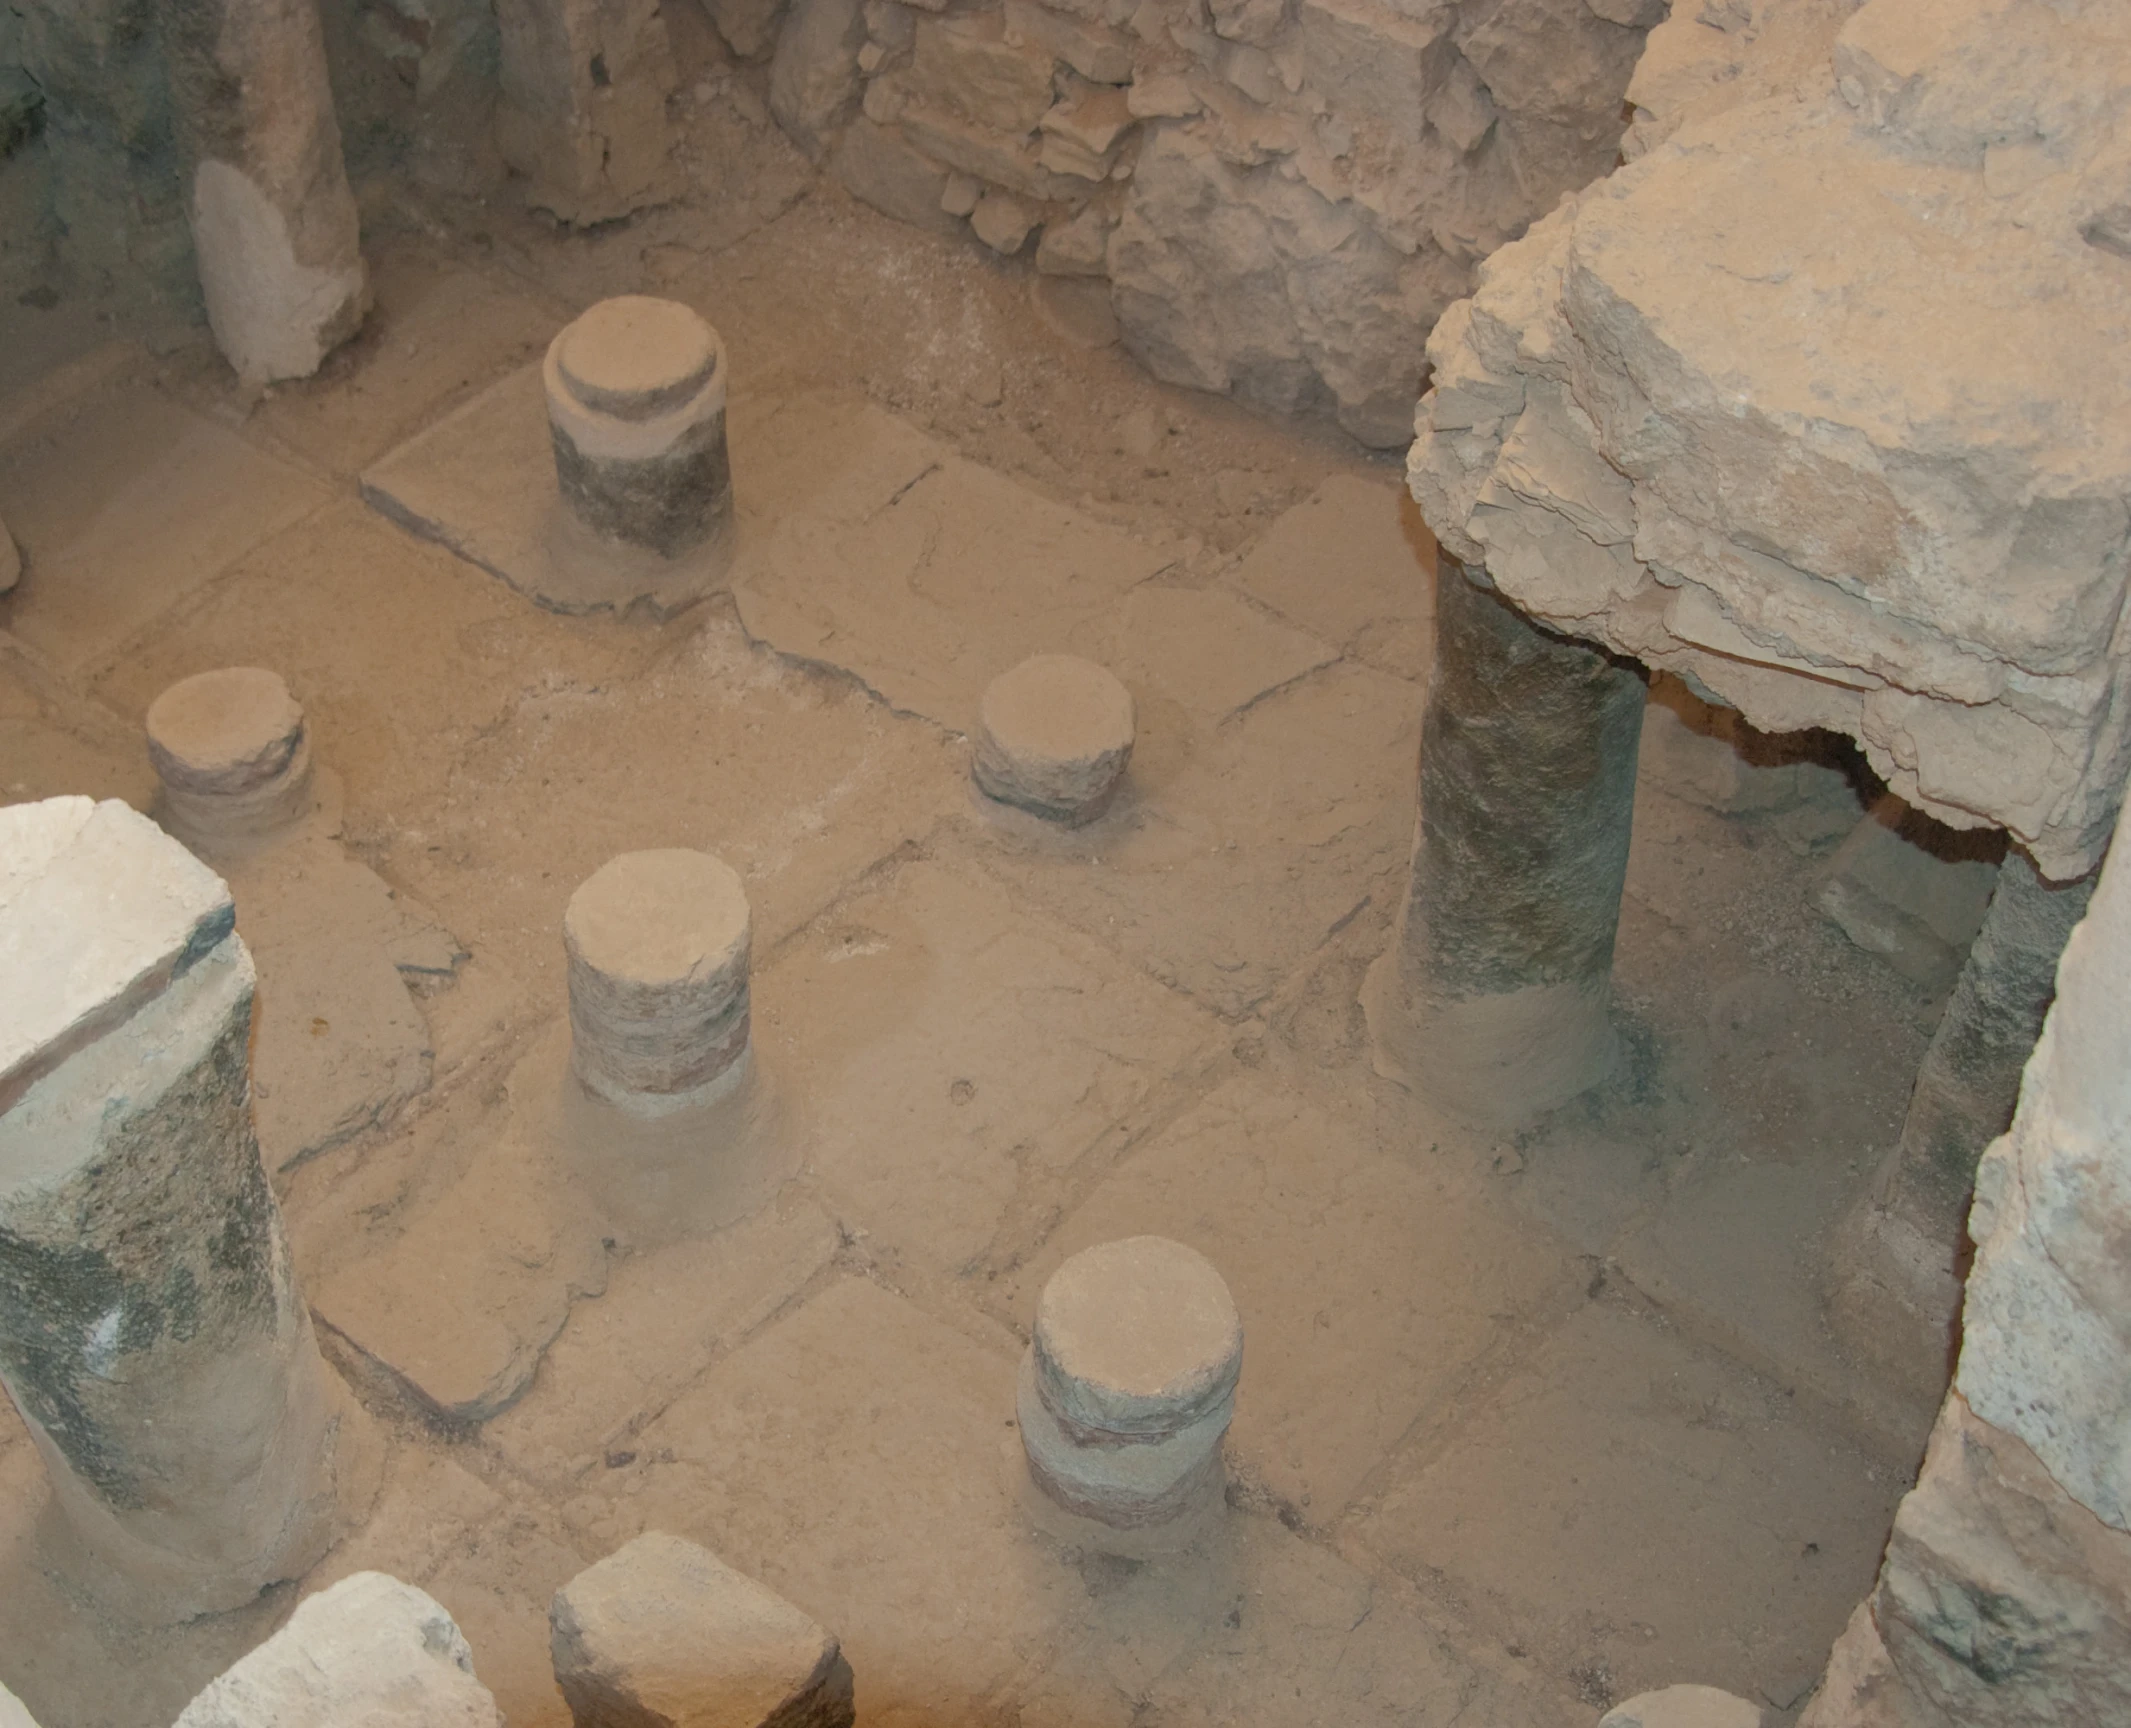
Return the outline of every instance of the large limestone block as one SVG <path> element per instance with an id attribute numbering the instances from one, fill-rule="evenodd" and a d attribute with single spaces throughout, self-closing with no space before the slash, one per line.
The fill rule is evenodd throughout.
<path id="1" fill-rule="evenodd" d="M 503 1719 L 490 1694 L 475 1675 L 471 1651 L 448 1611 L 421 1590 L 382 1573 L 361 1571 L 302 1603 L 282 1629 L 202 1690 L 179 1716 L 176 1728 L 502 1728 Z"/>
<path id="2" fill-rule="evenodd" d="M 779 1595 L 690 1541 L 651 1531 L 579 1575 L 558 1591 L 549 1610 L 555 1675 L 578 1728 L 849 1728 L 854 1718 L 852 1672 L 835 1637 Z"/>
<path id="3" fill-rule="evenodd" d="M 677 85 L 676 63 L 658 0 L 497 0 L 501 53 L 498 141 L 507 164 L 528 179 L 527 199 L 567 223 L 585 225 L 611 220 L 670 198 L 678 189 L 665 103 Z"/>
<path id="4" fill-rule="evenodd" d="M 1909 0 L 1871 0 L 1844 30 L 1856 69 L 1838 78 L 1823 57 L 1800 88 L 1700 120 L 1538 224 L 1484 267 L 1478 292 L 1437 324 L 1410 478 L 1432 528 L 1460 558 L 1484 561 L 1506 593 L 1539 618 L 1677 672 L 1773 732 L 1820 724 L 1857 738 L 1898 795 L 1953 825 L 2009 827 L 2052 880 L 2081 876 L 2100 855 L 2131 759 L 2124 597 L 2131 518 L 2131 333 L 2109 221 L 2122 114 L 2131 110 L 2131 42 L 2102 7 L 2060 13 L 2038 0 L 1972 0 L 1919 15 Z M 1902 75 L 1865 66 L 1871 43 Z M 2076 100 L 2041 94 L 2061 80 Z"/>
<path id="5" fill-rule="evenodd" d="M 2028 1067 L 2013 1128 L 1991 1147 L 1977 1173 L 1970 1228 L 1978 1253 L 1968 1284 L 1957 1384 L 1978 1415 L 2022 1440 L 2072 1497 L 2115 1531 L 2131 1532 L 2131 1055 L 2131 860 L 2113 852 L 2081 924 L 2070 935 L 2058 973 L 2058 994 Z"/>

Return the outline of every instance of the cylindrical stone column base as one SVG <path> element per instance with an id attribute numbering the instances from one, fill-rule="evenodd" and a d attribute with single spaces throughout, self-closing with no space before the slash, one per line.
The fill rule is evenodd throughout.
<path id="1" fill-rule="evenodd" d="M 130 1618 L 168 1622 L 240 1606 L 269 1584 L 300 1576 L 328 1548 L 356 1458 L 347 1410 L 320 1360 L 251 1127 L 247 1065 L 255 977 L 223 883 L 147 820 L 119 804 L 59 798 L 0 812 L 0 852 L 13 866 L 0 890 L 0 972 L 19 982 L 0 1014 L 0 1380 L 26 1421 L 53 1483 L 57 1514 L 45 1531 L 53 1563 L 94 1597 Z"/>
<path id="2" fill-rule="evenodd" d="M 1638 747 L 1646 690 L 1637 672 L 1591 647 L 1541 631 L 1495 593 L 1484 574 L 1438 557 L 1436 660 L 1420 755 L 1417 832 L 1408 889 L 1391 949 L 1373 966 L 1363 993 L 1379 1068 L 1458 1115 L 1492 1124 L 1524 1120 L 1564 1103 L 1608 1077 L 1618 1050 L 1610 1015 L 1611 967 L 1629 848 Z"/>
<path id="3" fill-rule="evenodd" d="M 560 494 L 574 515 L 595 533 L 675 558 L 727 528 L 733 508 L 726 434 L 726 354 L 716 331 L 689 307 L 645 296 L 623 296 L 599 302 L 559 333 L 548 348 L 543 371 Z"/>
<path id="4" fill-rule="evenodd" d="M 991 681 L 981 698 L 972 761 L 974 783 L 987 797 L 1075 827 L 1093 820 L 1106 810 L 1126 769 L 1135 739 L 1136 717 L 1130 692 L 1107 668 L 1066 655 L 1038 655 L 1023 661 Z"/>
<path id="5" fill-rule="evenodd" d="M 151 704 L 146 717 L 147 748 L 161 784 L 161 812 L 166 827 L 182 841 L 208 848 L 239 848 L 271 838 L 301 820 L 312 808 L 311 756 L 303 713 L 279 675 L 260 668 L 228 668 L 198 674 L 169 687 Z"/>
<path id="6" fill-rule="evenodd" d="M 1017 1387 L 1017 1416 L 1029 1478 L 1057 1507 L 1094 1527 L 1088 1534 L 1100 1545 L 1103 1531 L 1144 1532 L 1219 1507 L 1223 1492 L 1221 1445 L 1232 1416 L 1243 1343 L 1240 1319 L 1226 1284 L 1206 1258 L 1182 1244 L 1152 1236 L 1100 1244 L 1066 1260 L 1045 1287 Z"/>
<path id="7" fill-rule="evenodd" d="M 564 917 L 574 1072 L 589 1091 L 639 1114 L 656 1114 L 704 1101 L 741 1072 L 749 1049 L 750 910 L 740 878 L 723 860 L 684 848 L 623 853 L 602 866 L 573 893 Z"/>

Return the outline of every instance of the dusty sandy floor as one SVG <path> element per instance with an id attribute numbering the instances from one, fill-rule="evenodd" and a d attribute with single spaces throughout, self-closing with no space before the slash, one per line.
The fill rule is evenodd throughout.
<path id="1" fill-rule="evenodd" d="M 364 194 L 380 304 L 364 335 L 312 382 L 244 401 L 199 340 L 157 357 L 108 346 L 91 308 L 1 309 L 0 505 L 31 561 L 0 626 L 0 796 L 149 795 L 138 720 L 170 680 L 223 663 L 270 665 L 290 680 L 338 786 L 301 848 L 232 873 L 265 981 L 257 1083 L 274 1161 L 326 1143 L 277 1178 L 321 1334 L 372 1410 L 387 1454 L 376 1504 L 304 1590 L 377 1566 L 430 1589 L 461 1621 L 483 1677 L 520 1728 L 567 1720 L 545 1662 L 545 1603 L 558 1583 L 646 1527 L 695 1537 L 786 1593 L 844 1637 L 865 1722 L 1578 1724 L 1643 1686 L 1697 1678 L 1795 1710 L 1872 1571 L 1929 1419 L 1846 1365 L 1819 1324 L 1817 1244 L 1892 1134 L 1936 1004 L 1813 914 L 1807 889 L 1839 827 L 1718 816 L 1645 781 L 1618 969 L 1636 1060 L 1624 1084 L 1512 1139 L 1462 1130 L 1372 1074 L 1353 997 L 1401 892 L 1428 650 L 1426 565 L 1396 475 L 1322 428 L 1278 425 L 1148 381 L 1119 351 L 1079 349 L 1031 315 L 1027 271 L 896 227 L 821 187 L 773 136 L 743 82 L 708 67 L 691 122 L 706 187 L 695 203 L 591 236 L 382 184 Z M 518 365 L 590 299 L 648 288 L 700 306 L 734 355 L 736 480 L 754 515 L 736 589 L 672 620 L 555 616 L 365 506 L 362 470 Z M 1012 1373 L 1044 1274 L 1088 1242 L 1151 1230 L 1200 1246 L 1230 1278 L 1248 1330 L 1226 1535 L 1209 1552 L 1138 1566 L 1064 1550 L 1026 1525 L 1013 1495 Z M 571 888 L 613 852 L 647 844 L 714 849 L 743 872 L 755 910 L 756 1025 L 776 1155 L 631 1175 L 640 1147 L 565 1142 L 560 913 Z M 157 1634 L 111 1626 L 59 1596 L 33 1564 L 40 1468 L 10 1414 L 0 1417 L 0 1673 L 50 1728 L 157 1724 L 294 1606 L 290 1589 L 229 1620 Z M 968 790 L 961 717 L 991 671 L 1053 644 L 1102 654 L 1133 684 L 1144 731 L 1125 797 L 1071 837 L 986 811 Z M 864 487 L 908 481 L 930 515 L 889 517 Z"/>

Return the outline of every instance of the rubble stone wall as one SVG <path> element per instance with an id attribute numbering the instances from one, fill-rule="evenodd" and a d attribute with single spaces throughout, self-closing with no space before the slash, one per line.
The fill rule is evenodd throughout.
<path id="1" fill-rule="evenodd" d="M 862 198 L 907 221 L 974 231 L 1003 253 L 1032 247 L 1039 272 L 1105 281 L 1127 345 L 1160 377 L 1288 412 L 1328 407 L 1364 443 L 1406 443 L 1426 332 L 1490 252 L 1617 161 L 1627 80 L 1665 0 L 995 0 L 949 9 L 950 0 L 795 0 L 774 34 L 771 104 L 782 124 Z M 712 9 L 739 46 L 769 39 L 757 9 L 722 0 Z"/>

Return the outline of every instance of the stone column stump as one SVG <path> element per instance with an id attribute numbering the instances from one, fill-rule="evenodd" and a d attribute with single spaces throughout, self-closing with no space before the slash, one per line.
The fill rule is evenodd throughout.
<path id="1" fill-rule="evenodd" d="M 726 431 L 727 368 L 724 347 L 716 331 L 694 311 L 680 303 L 642 296 L 624 296 L 599 302 L 556 335 L 547 352 L 543 374 L 558 481 L 564 502 L 581 523 L 600 535 L 675 558 L 730 529 L 732 498 Z"/>
<path id="2" fill-rule="evenodd" d="M 1031 657 L 991 681 L 981 697 L 971 770 L 976 786 L 987 797 L 1072 827 L 1095 820 L 1107 808 L 1126 769 L 1135 741 L 1136 715 L 1130 692 L 1108 669 L 1076 657 L 1050 654 Z"/>
<path id="3" fill-rule="evenodd" d="M 1240 1317 L 1220 1273 L 1196 1250 L 1164 1238 L 1145 1236 L 1100 1244 L 1069 1258 L 1045 1285 L 1018 1381 L 1017 1413 L 1029 1479 L 1098 1546 L 1110 1546 L 1105 1537 L 1174 1527 L 1186 1538 L 1223 1503 L 1221 1445 L 1233 1413 L 1243 1342 Z"/>
<path id="4" fill-rule="evenodd" d="M 749 981 L 751 914 L 740 878 L 723 860 L 683 848 L 623 853 L 601 867 L 571 897 L 564 920 L 574 1072 L 590 1092 L 625 1110 L 650 1116 L 709 1100 L 744 1071 L 750 1047 Z"/>
<path id="5" fill-rule="evenodd" d="M 303 712 L 279 675 L 262 668 L 224 668 L 186 678 L 160 694 L 146 713 L 147 750 L 161 784 L 161 815 L 169 832 L 185 842 L 211 849 L 239 847 L 267 839 L 300 821 L 312 804 L 311 756 Z"/>
<path id="6" fill-rule="evenodd" d="M 168 1622 L 239 1606 L 270 1584 L 299 1576 L 326 1551 L 359 1457 L 351 1417 L 319 1358 L 252 1130 L 247 1071 L 255 978 L 224 883 L 157 827 L 120 803 L 67 797 L 0 810 L 0 1233 L 0 1380 L 23 1415 L 53 1483 L 55 1502 L 45 1533 L 50 1560 L 94 1596 L 129 1617 Z"/>

